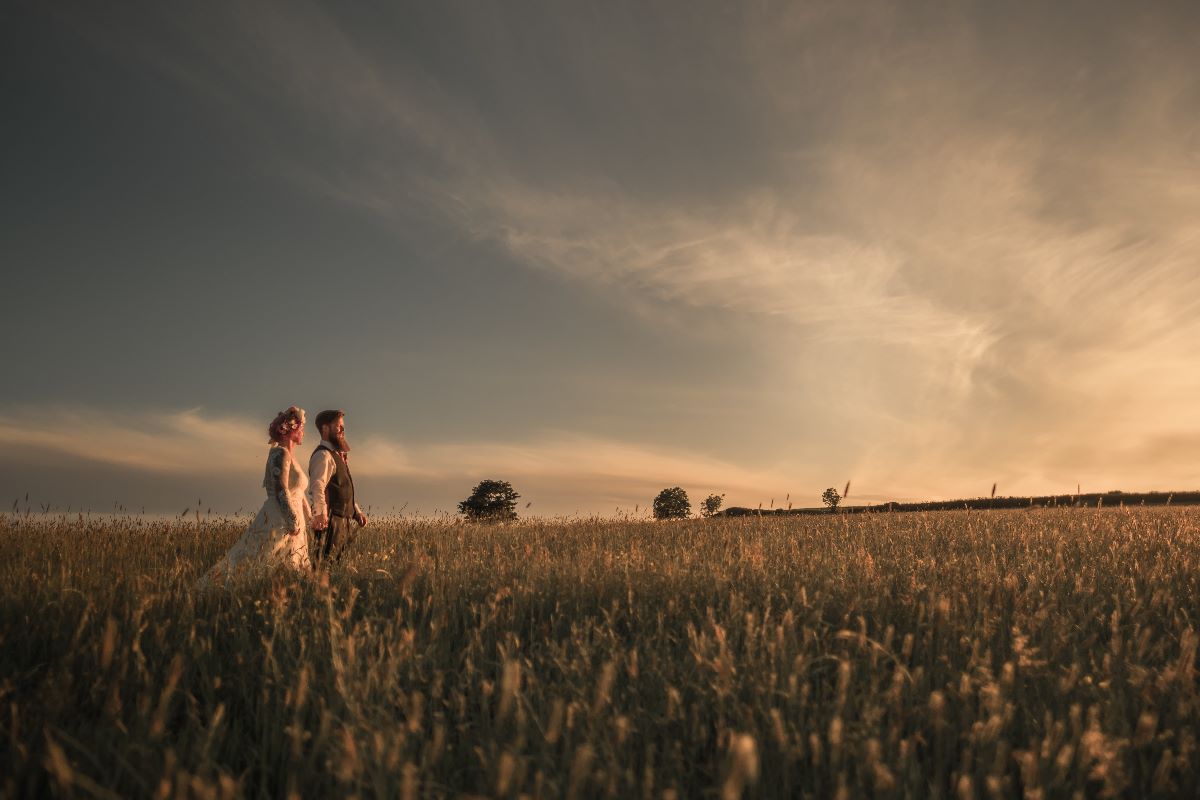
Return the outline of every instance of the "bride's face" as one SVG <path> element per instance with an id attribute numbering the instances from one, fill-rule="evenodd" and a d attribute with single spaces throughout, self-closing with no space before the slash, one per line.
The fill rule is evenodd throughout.
<path id="1" fill-rule="evenodd" d="M 303 443 L 304 435 L 304 427 L 298 427 L 292 434 L 291 438 L 296 445 L 299 445 Z"/>

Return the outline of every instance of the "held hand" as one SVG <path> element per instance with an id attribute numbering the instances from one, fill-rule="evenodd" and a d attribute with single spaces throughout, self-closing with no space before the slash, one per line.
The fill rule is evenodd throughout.
<path id="1" fill-rule="evenodd" d="M 303 528 L 297 528 L 289 533 L 293 537 L 297 537 L 303 534 Z"/>
<path id="2" fill-rule="evenodd" d="M 324 513 L 316 516 L 312 519 L 312 523 L 314 530 L 325 530 L 328 526 L 328 517 Z"/>
<path id="3" fill-rule="evenodd" d="M 366 527 L 368 523 L 367 517 L 361 512 L 356 512 L 355 517 L 356 521 L 360 527 Z"/>

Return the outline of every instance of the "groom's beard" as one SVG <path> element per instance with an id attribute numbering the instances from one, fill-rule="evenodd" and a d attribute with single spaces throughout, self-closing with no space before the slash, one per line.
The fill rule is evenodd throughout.
<path id="1" fill-rule="evenodd" d="M 340 452 L 344 453 L 348 453 L 351 449 L 344 436 L 335 436 L 333 443 L 337 446 Z"/>

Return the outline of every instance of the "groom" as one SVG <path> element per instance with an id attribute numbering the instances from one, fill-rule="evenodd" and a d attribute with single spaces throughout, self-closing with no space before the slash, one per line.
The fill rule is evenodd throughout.
<path id="1" fill-rule="evenodd" d="M 336 562 L 353 537 L 352 521 L 362 528 L 369 522 L 355 501 L 354 485 L 347 463 L 350 448 L 345 439 L 344 413 L 340 410 L 325 410 L 316 415 L 315 424 L 321 436 L 321 442 L 311 456 L 309 466 L 309 488 L 314 540 L 312 559 L 315 565 L 330 558 Z"/>

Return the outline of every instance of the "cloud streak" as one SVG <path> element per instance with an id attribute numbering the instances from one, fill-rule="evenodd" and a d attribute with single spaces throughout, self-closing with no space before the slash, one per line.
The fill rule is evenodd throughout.
<path id="1" fill-rule="evenodd" d="M 721 491 L 749 498 L 781 482 L 778 474 L 751 469 L 697 454 L 550 430 L 531 441 L 448 442 L 405 447 L 383 436 L 365 436 L 353 442 L 352 465 L 360 484 L 387 494 L 389 499 L 428 509 L 451 507 L 450 498 L 465 494 L 477 481 L 491 477 L 512 481 L 537 507 L 538 514 L 643 507 L 666 483 L 683 485 L 693 492 Z M 244 419 L 192 410 L 113 413 L 96 409 L 60 408 L 45 409 L 6 409 L 0 427 L 0 446 L 36 462 L 99 469 L 111 467 L 192 481 L 193 492 L 210 498 L 216 478 L 225 482 L 240 474 L 249 489 L 260 477 L 265 455 L 265 427 Z M 311 430 L 300 456 L 304 459 L 317 443 Z M 137 498 L 136 505 L 153 502 L 153 498 Z M 73 501 L 66 496 L 55 499 L 62 505 Z"/>

